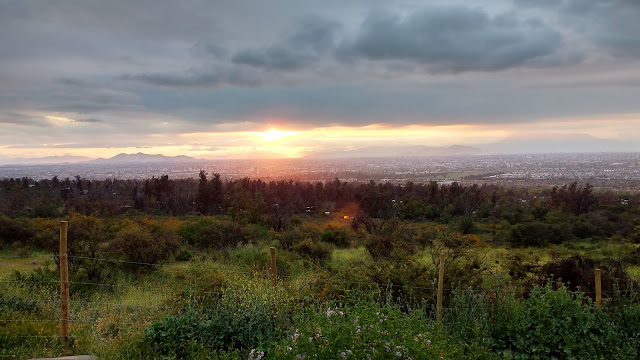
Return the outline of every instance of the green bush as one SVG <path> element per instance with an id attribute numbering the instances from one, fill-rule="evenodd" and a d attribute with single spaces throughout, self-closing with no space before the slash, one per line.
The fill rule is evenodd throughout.
<path id="1" fill-rule="evenodd" d="M 547 359 L 551 358 L 562 359 L 633 359 L 637 358 L 638 344 L 637 334 L 632 334 L 609 314 L 603 311 L 598 311 L 582 293 L 574 293 L 561 285 L 555 291 L 550 282 L 546 286 L 534 288 L 527 299 L 521 300 L 509 295 L 496 302 L 491 312 L 492 316 L 491 336 L 493 340 L 492 349 L 503 356 L 519 359 Z M 628 342 L 633 345 L 624 345 Z"/>
<path id="2" fill-rule="evenodd" d="M 18 244 L 23 246 L 27 245 L 31 245 L 31 239 L 35 236 L 35 232 L 32 226 L 27 220 L 19 219 L 14 219 L 7 217 L 0 213 L 0 246 Z"/>
<path id="3" fill-rule="evenodd" d="M 370 301 L 359 301 L 347 306 L 336 303 L 330 303 L 309 308 L 295 318 L 290 334 L 280 341 L 273 352 L 268 353 L 269 358 L 282 359 L 294 359 L 307 358 L 330 359 L 439 359 L 444 357 L 454 359 L 463 357 L 462 349 L 456 342 L 449 340 L 444 332 L 434 325 L 429 315 L 419 308 L 404 308 L 388 303 L 383 305 Z"/>
<path id="4" fill-rule="evenodd" d="M 137 225 L 130 225 L 117 233 L 112 241 L 109 242 L 108 249 L 109 254 L 114 258 L 119 258 L 127 262 L 150 263 L 157 263 L 169 259 L 179 246 L 177 239 L 172 233 L 168 232 L 152 235 L 152 233 L 144 227 Z M 125 267 L 139 268 L 134 263 L 132 266 Z"/>
<path id="5" fill-rule="evenodd" d="M 338 247 L 346 247 L 350 245 L 351 241 L 351 237 L 349 233 L 344 229 L 336 229 L 332 230 L 327 230 L 322 233 L 321 237 L 321 241 L 332 244 Z"/>
<path id="6" fill-rule="evenodd" d="M 207 357 L 207 354 L 220 350 L 227 351 L 245 350 L 255 348 L 265 348 L 273 342 L 278 340 L 284 326 L 288 323 L 287 318 L 290 304 L 285 296 L 276 297 L 272 285 L 263 281 L 245 279 L 242 285 L 227 285 L 221 289 L 216 300 L 205 303 L 190 303 L 184 311 L 168 317 L 146 330 L 145 335 L 153 350 L 158 355 L 173 358 L 196 358 Z"/>
<path id="7" fill-rule="evenodd" d="M 239 245 L 247 242 L 241 226 L 236 222 L 220 220 L 220 221 L 210 217 L 204 217 L 196 221 L 183 224 L 178 230 L 178 236 L 182 243 L 194 246 L 201 249 L 210 248 L 221 250 L 222 249 L 233 249 Z"/>
<path id="8" fill-rule="evenodd" d="M 190 251 L 185 249 L 181 249 L 176 255 L 175 258 L 177 261 L 181 261 L 183 262 L 191 260 L 193 257 L 193 253 Z"/>
<path id="9" fill-rule="evenodd" d="M 300 255 L 308 258 L 319 263 L 323 263 L 330 259 L 331 255 L 333 251 L 333 245 L 320 241 L 316 242 L 310 239 L 306 239 L 298 243 L 293 246 L 293 250 Z"/>

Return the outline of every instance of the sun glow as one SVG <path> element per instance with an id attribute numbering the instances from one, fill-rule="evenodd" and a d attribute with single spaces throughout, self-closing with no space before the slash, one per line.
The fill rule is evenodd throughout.
<path id="1" fill-rule="evenodd" d="M 300 134 L 300 132 L 290 131 L 283 131 L 272 128 L 264 132 L 260 132 L 252 133 L 258 136 L 262 139 L 269 142 L 274 142 L 282 139 Z"/>

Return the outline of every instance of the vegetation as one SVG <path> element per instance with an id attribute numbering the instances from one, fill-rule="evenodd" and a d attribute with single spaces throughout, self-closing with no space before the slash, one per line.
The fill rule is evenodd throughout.
<path id="1" fill-rule="evenodd" d="M 640 269 L 640 195 L 594 192 L 590 185 L 575 183 L 546 191 L 504 187 L 425 184 L 379 184 L 266 182 L 255 180 L 222 181 L 217 173 L 210 177 L 202 171 L 198 180 L 172 180 L 165 176 L 141 182 L 125 180 L 90 181 L 81 178 L 34 181 L 27 179 L 0 179 L 0 358 L 24 358 L 60 355 L 64 351 L 58 335 L 59 308 L 58 229 L 60 220 L 69 220 L 69 263 L 71 282 L 71 353 L 91 353 L 103 358 L 207 358 L 216 359 L 383 358 L 558 359 L 597 358 L 637 359 L 640 354 L 640 305 L 636 298 Z M 435 323 L 436 280 L 440 254 L 446 255 L 443 324 Z M 603 269 L 604 306 L 594 305 L 594 268 Z M 268 275 L 269 250 L 278 247 L 278 281 L 275 287 Z"/>

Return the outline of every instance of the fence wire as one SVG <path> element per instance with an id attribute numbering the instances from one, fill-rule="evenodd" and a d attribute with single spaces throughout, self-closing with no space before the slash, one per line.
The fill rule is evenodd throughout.
<path id="1" fill-rule="evenodd" d="M 372 290 L 383 291 L 387 289 L 398 289 L 408 291 L 429 291 L 434 298 L 438 288 L 435 280 L 425 284 L 398 284 L 346 279 L 323 273 L 315 276 L 276 274 L 276 288 L 292 285 L 296 282 L 311 282 L 341 284 L 351 286 L 365 286 Z M 149 286 L 133 284 L 112 283 L 70 280 L 68 285 L 83 286 L 120 290 L 162 291 L 166 300 L 208 295 L 219 295 L 220 291 L 205 290 L 196 286 L 204 283 L 200 281 L 194 283 L 189 280 L 189 286 L 168 286 L 166 283 L 158 286 Z M 69 259 L 83 260 L 135 266 L 188 270 L 197 270 L 206 272 L 245 276 L 264 280 L 267 285 L 272 282 L 272 275 L 267 268 L 260 271 L 247 271 L 215 268 L 205 269 L 188 264 L 153 263 L 71 255 Z M 122 314 L 129 314 L 136 310 L 163 313 L 177 310 L 175 306 L 170 305 L 135 303 L 72 298 L 69 302 L 72 314 L 74 306 L 89 308 L 96 307 L 105 307 L 110 311 L 120 310 Z M 66 319 L 60 318 L 59 306 L 65 301 L 55 297 L 58 293 L 54 293 L 49 297 L 30 296 L 30 300 L 34 301 L 39 305 L 48 305 L 52 308 L 58 308 L 54 317 L 37 319 L 29 318 L 0 318 L 0 324 L 6 325 L 27 323 L 44 325 L 60 323 Z M 475 294 L 499 294 L 507 292 L 524 295 L 539 290 L 528 288 L 519 289 L 507 286 L 494 288 L 455 288 L 449 287 L 439 289 L 448 296 L 457 291 L 468 292 Z M 23 286 L 45 284 L 60 284 L 60 280 L 42 280 L 38 279 L 18 280 L 0 280 L 4 286 Z M 286 300 L 304 304 L 322 304 L 332 300 L 319 297 L 294 297 Z M 62 338 L 60 334 L 50 335 L 32 335 L 10 334 L 11 339 L 41 339 L 58 340 Z M 66 320 L 70 325 L 95 326 L 96 321 L 87 316 L 80 318 L 73 316 Z M 634 295 L 640 293 L 640 289 L 606 290 L 600 291 L 604 298 L 616 294 Z M 594 298 L 596 292 L 579 290 L 572 293 Z M 0 258 L 12 259 L 29 257 L 22 255 L 4 255 Z M 39 331 L 49 333 L 53 329 L 42 327 Z M 442 311 L 452 311 L 456 308 L 443 306 Z M 216 311 L 212 308 L 204 308 L 203 311 Z M 0 358 L 12 356 L 0 354 Z M 46 255 L 55 258 L 60 255 Z M 37 254 L 34 256 L 42 256 L 47 254 Z M 430 305 L 435 310 L 435 303 Z M 105 309 L 94 309 L 99 312 Z M 123 319 L 120 326 L 124 326 Z"/>

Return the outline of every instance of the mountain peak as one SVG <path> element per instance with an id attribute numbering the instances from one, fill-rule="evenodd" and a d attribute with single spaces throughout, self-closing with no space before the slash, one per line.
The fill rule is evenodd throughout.
<path id="1" fill-rule="evenodd" d="M 121 153 L 107 159 L 97 159 L 90 162 L 95 163 L 107 164 L 114 163 L 139 163 L 154 162 L 197 161 L 198 159 L 183 155 L 175 156 L 167 156 L 160 154 L 147 154 L 140 152 L 131 154 Z"/>

